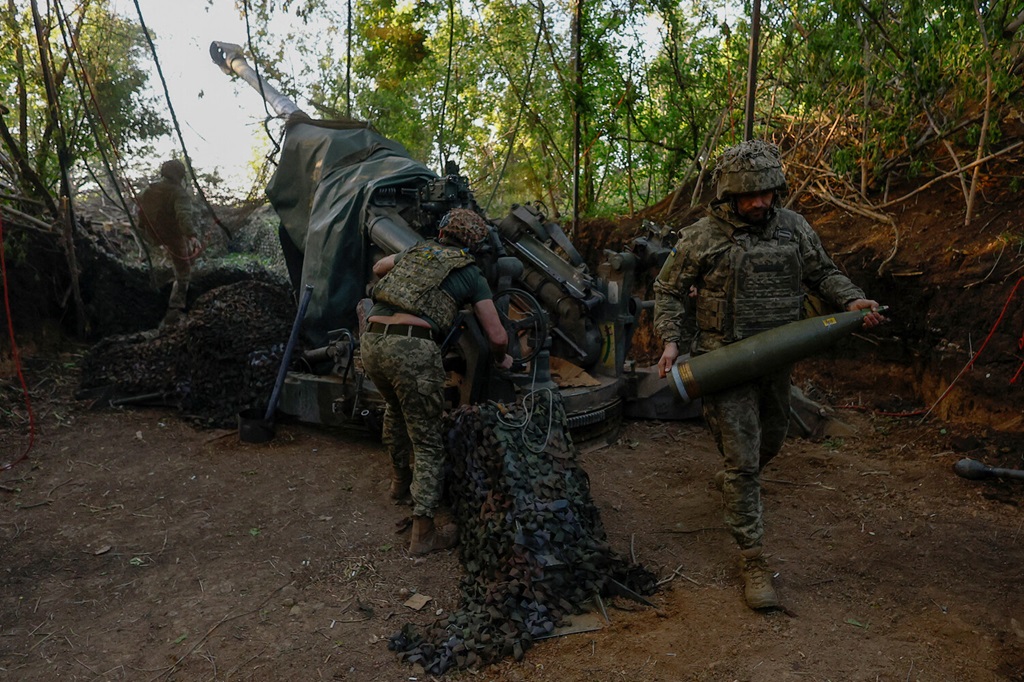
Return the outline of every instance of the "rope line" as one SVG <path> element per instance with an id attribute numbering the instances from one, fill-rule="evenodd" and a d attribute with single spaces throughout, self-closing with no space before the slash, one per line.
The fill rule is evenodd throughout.
<path id="1" fill-rule="evenodd" d="M 452 71 L 454 42 L 454 0 L 449 0 L 448 12 L 449 16 L 449 41 L 445 79 L 438 124 L 438 150 L 441 173 L 445 172 L 446 155 L 444 140 L 444 131 L 447 106 Z"/>
<path id="2" fill-rule="evenodd" d="M 243 11 L 245 23 L 247 43 L 250 53 L 253 57 L 253 67 L 259 86 L 259 91 L 263 104 L 266 116 L 263 121 L 263 127 L 268 137 L 274 146 L 274 150 L 270 152 L 266 155 L 266 159 L 272 163 L 274 158 L 281 148 L 275 136 L 270 130 L 269 125 L 269 121 L 275 118 L 271 113 L 269 109 L 264 90 L 264 82 L 259 70 L 259 64 L 260 60 L 254 47 L 252 37 L 249 17 L 250 13 L 248 0 L 243 0 Z"/>
<path id="3" fill-rule="evenodd" d="M 11 347 L 12 358 L 22 390 L 29 420 L 29 438 L 27 446 L 19 457 L 11 462 L 0 464 L 0 471 L 5 471 L 27 459 L 29 453 L 33 446 L 35 438 L 35 418 L 27 385 L 22 370 L 19 350 L 15 339 L 13 322 L 11 311 L 5 253 L 3 246 L 4 238 L 3 221 L 0 217 L 0 279 L 2 279 L 4 304 Z"/>
<path id="4" fill-rule="evenodd" d="M 998 317 L 979 348 L 971 357 L 953 380 L 927 410 L 922 409 L 905 412 L 888 412 L 871 410 L 872 414 L 893 417 L 910 417 L 921 416 L 922 423 L 948 395 L 964 374 L 971 369 L 1003 321 L 1020 285 L 1024 282 L 1024 277 L 1020 277 L 1011 290 Z M 1008 382 L 1013 386 L 1024 371 L 1024 361 L 1013 376 Z M 838 409 L 867 409 L 859 406 L 844 405 Z M 1018 343 L 1018 348 L 1024 350 L 1024 333 Z"/>

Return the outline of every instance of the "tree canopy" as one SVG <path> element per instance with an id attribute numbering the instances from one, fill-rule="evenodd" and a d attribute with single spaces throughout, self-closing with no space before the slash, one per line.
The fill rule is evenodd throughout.
<path id="1" fill-rule="evenodd" d="M 524 0 L 370 0 L 342 3 L 319 0 L 246 0 L 235 3 L 253 26 L 249 44 L 261 72 L 293 99 L 311 102 L 317 117 L 365 119 L 433 168 L 455 159 L 470 177 L 481 203 L 498 213 L 516 201 L 541 201 L 555 217 L 571 213 L 577 187 L 583 215 L 631 214 L 674 194 L 676 207 L 686 207 L 698 194 L 678 190 L 700 180 L 710 160 L 724 147 L 742 140 L 751 28 L 749 4 L 646 0 L 564 1 Z M 797 189 L 880 212 L 892 199 L 886 191 L 895 180 L 952 173 L 962 185 L 968 221 L 982 159 L 1007 150 L 1003 123 L 1021 115 L 1017 106 L 1024 70 L 1024 8 L 1015 0 L 918 0 L 897 4 L 886 0 L 797 0 L 762 4 L 753 136 L 780 144 Z M 95 168 L 103 158 L 134 151 L 168 129 L 152 107 L 140 61 L 146 37 L 134 19 L 112 15 L 106 0 L 90 0 L 65 13 L 59 1 L 48 6 L 38 33 L 29 9 L 7 0 L 0 60 L 0 84 L 5 94 L 0 179 L 30 195 L 53 191 L 57 176 L 55 135 L 63 134 L 73 162 Z M 311 30 L 274 33 L 275 22 L 285 13 Z M 296 54 L 304 67 L 298 74 L 284 71 L 284 54 Z M 60 94 L 57 102 L 47 101 L 47 70 Z"/>
<path id="2" fill-rule="evenodd" d="M 349 42 L 338 3 L 308 0 L 300 4 L 304 20 L 334 25 L 337 47 L 315 73 L 286 81 L 294 96 L 312 96 L 320 113 L 347 113 L 370 122 L 425 161 L 458 160 L 471 176 L 480 196 L 498 206 L 526 199 L 541 200 L 558 215 L 571 209 L 574 117 L 579 114 L 582 205 L 586 214 L 621 214 L 649 206 L 697 177 L 719 150 L 742 139 L 750 28 L 750 4 L 647 0 L 580 0 L 578 16 L 576 3 L 506 0 L 447 2 L 376 0 L 352 4 L 352 34 Z M 806 189 L 867 204 L 886 202 L 885 189 L 894 179 L 961 170 L 967 201 L 973 162 L 1001 150 L 1002 120 L 1013 114 L 1024 65 L 1021 35 L 1024 7 L 1010 0 L 894 3 L 883 0 L 798 0 L 788 3 L 768 2 L 762 7 L 754 135 L 780 143 L 794 169 L 813 167 L 816 180 Z M 249 4 L 256 22 L 267 27 L 277 11 L 300 11 L 298 2 Z M 305 38 L 290 36 L 301 48 Z M 280 53 L 280 43 L 265 54 Z"/>
<path id="3" fill-rule="evenodd" d="M 151 140 L 168 132 L 168 123 L 162 118 L 147 87 L 148 74 L 142 65 L 146 55 L 146 40 L 139 24 L 111 12 L 108 0 L 93 0 L 64 8 L 59 1 L 48 5 L 45 13 L 34 3 L 8 1 L 0 31 L 0 87 L 5 105 L 0 110 L 0 133 L 3 145 L 0 151 L 0 184 L 29 198 L 52 203 L 60 179 L 59 154 L 66 151 L 65 165 L 77 167 L 79 178 L 112 173 L 126 156 L 144 151 Z"/>

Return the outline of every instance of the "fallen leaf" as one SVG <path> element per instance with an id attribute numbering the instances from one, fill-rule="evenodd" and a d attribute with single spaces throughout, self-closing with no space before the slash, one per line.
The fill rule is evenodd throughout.
<path id="1" fill-rule="evenodd" d="M 404 603 L 405 606 L 417 611 L 423 608 L 433 597 L 421 594 L 415 594 Z"/>

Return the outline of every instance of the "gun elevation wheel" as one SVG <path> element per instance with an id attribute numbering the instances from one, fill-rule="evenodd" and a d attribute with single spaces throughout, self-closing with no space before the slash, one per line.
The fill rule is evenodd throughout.
<path id="1" fill-rule="evenodd" d="M 533 360 L 543 348 L 548 337 L 548 325 L 547 314 L 533 295 L 521 289 L 506 289 L 494 295 L 494 302 L 504 327 L 509 337 L 508 352 L 517 363 L 527 363 Z"/>

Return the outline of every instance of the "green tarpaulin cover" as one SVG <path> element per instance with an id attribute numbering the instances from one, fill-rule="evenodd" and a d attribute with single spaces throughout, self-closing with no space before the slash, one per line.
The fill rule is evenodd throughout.
<path id="1" fill-rule="evenodd" d="M 383 187 L 421 184 L 439 176 L 411 158 L 403 146 L 382 136 L 363 122 L 321 122 L 303 119 L 288 126 L 278 167 L 265 190 L 281 221 L 286 236 L 303 255 L 300 291 L 308 284 L 314 287 L 302 328 L 304 338 L 313 348 L 326 345 L 329 331 L 340 329 L 357 330 L 357 302 L 367 295 L 366 286 L 371 274 L 370 245 L 366 231 L 367 204 L 374 191 Z"/>

